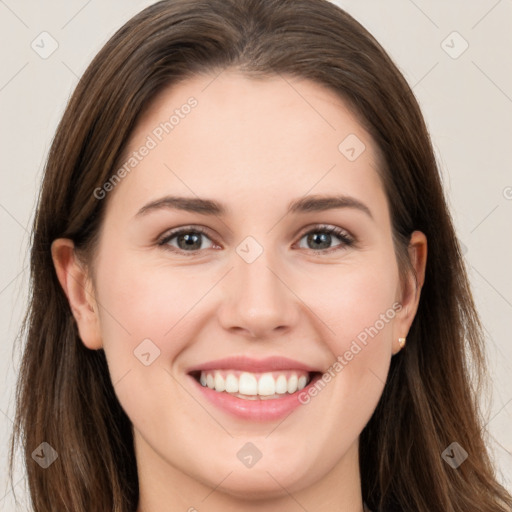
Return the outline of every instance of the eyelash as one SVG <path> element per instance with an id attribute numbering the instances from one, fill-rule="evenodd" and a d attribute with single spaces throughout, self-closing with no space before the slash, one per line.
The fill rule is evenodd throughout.
<path id="1" fill-rule="evenodd" d="M 300 235 L 299 242 L 307 235 L 314 233 L 324 233 L 336 235 L 342 243 L 336 246 L 325 249 L 305 249 L 311 251 L 317 254 L 321 254 L 330 253 L 345 249 L 355 244 L 355 239 L 344 230 L 335 226 L 323 225 L 317 225 Z M 161 246 L 164 250 L 168 250 L 174 253 L 184 254 L 188 257 L 198 256 L 202 249 L 191 251 L 185 251 L 175 247 L 168 245 L 169 241 L 181 234 L 188 234 L 192 233 L 204 235 L 211 240 L 206 230 L 199 226 L 186 226 L 188 227 L 178 228 L 170 232 L 158 241 L 158 246 Z"/>

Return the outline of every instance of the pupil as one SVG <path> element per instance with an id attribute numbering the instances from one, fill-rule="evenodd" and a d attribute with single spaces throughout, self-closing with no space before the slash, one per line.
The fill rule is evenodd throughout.
<path id="1" fill-rule="evenodd" d="M 330 247 L 330 243 L 331 235 L 327 233 L 325 233 L 319 234 L 317 233 L 309 236 L 309 241 L 313 241 L 316 243 L 318 242 L 324 246 L 320 247 L 321 248 L 328 248 Z"/>
<path id="2" fill-rule="evenodd" d="M 197 244 L 200 237 L 201 236 L 197 234 L 189 235 L 191 234 L 186 234 L 178 237 L 180 243 L 180 241 L 184 241 L 185 242 L 185 246 L 186 248 L 190 248 L 194 246 L 194 244 Z M 193 247 L 196 248 L 200 248 L 201 243 L 199 242 L 198 247 Z"/>

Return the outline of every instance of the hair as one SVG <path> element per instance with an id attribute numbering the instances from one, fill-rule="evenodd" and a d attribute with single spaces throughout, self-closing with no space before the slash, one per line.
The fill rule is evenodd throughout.
<path id="1" fill-rule="evenodd" d="M 21 444 L 33 509 L 37 512 L 136 511 L 139 493 L 131 422 L 115 396 L 103 350 L 88 350 L 81 341 L 70 307 L 57 278 L 50 249 L 55 238 L 72 238 L 78 251 L 91 266 L 107 200 L 98 200 L 92 192 L 113 176 L 137 122 L 160 92 L 198 74 L 216 74 L 230 68 L 255 79 L 282 75 L 311 80 L 337 93 L 356 115 L 375 143 L 382 159 L 378 169 L 388 199 L 398 264 L 402 275 L 409 269 L 407 248 L 412 230 L 421 230 L 428 239 L 429 253 L 419 307 L 408 336 L 407 348 L 392 358 L 388 379 L 376 410 L 360 436 L 359 456 L 363 499 L 372 510 L 391 511 L 495 512 L 510 510 L 512 498 L 497 481 L 483 438 L 484 425 L 478 399 L 485 375 L 484 339 L 425 122 L 410 87 L 379 43 L 352 17 L 327 0 L 164 0 L 145 9 L 120 28 L 97 54 L 79 82 L 67 106 L 49 152 L 32 232 L 30 302 L 18 338 L 26 337 L 16 394 L 16 415 L 10 450 L 11 482 L 15 449 Z M 44 440 L 56 449 L 60 457 L 44 471 L 32 460 L 31 453 Z M 456 470 L 443 461 L 440 453 L 455 440 L 470 454 Z"/>

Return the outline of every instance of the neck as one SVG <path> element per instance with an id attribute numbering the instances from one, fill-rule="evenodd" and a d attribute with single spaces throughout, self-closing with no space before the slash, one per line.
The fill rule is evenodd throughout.
<path id="1" fill-rule="evenodd" d="M 256 465 L 246 477 L 253 479 L 254 489 L 248 487 L 247 491 L 232 487 L 234 470 L 226 470 L 224 475 L 214 470 L 215 476 L 211 482 L 203 482 L 172 465 L 153 450 L 135 431 L 135 447 L 139 480 L 139 504 L 136 512 L 199 512 L 203 510 L 210 512 L 237 512 L 241 510 L 245 512 L 295 512 L 300 509 L 310 512 L 363 512 L 357 442 L 352 445 L 342 458 L 330 471 L 311 483 L 306 487 L 286 488 L 272 475 L 272 471 L 262 471 L 256 473 Z"/>

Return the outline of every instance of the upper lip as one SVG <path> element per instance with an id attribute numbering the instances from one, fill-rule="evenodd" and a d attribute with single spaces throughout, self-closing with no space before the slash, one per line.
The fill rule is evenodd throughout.
<path id="1" fill-rule="evenodd" d="M 188 373 L 198 371 L 202 371 L 219 369 L 230 370 L 228 369 L 259 373 L 283 370 L 301 370 L 309 372 L 317 372 L 322 371 L 304 363 L 281 356 L 276 356 L 259 359 L 250 358 L 241 354 L 240 356 L 233 356 L 212 361 L 189 368 Z"/>

